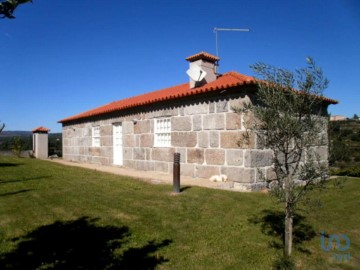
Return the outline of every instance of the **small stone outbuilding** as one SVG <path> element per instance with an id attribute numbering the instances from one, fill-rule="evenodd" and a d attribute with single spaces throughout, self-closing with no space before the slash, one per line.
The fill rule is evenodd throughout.
<path id="1" fill-rule="evenodd" d="M 51 130 L 42 126 L 41 126 L 32 130 L 33 136 L 33 153 L 34 157 L 41 159 L 47 159 L 48 157 L 48 132 Z"/>
<path id="2" fill-rule="evenodd" d="M 244 124 L 252 119 L 247 116 L 234 112 L 232 108 L 241 106 L 245 103 L 252 102 L 256 95 L 257 86 L 253 77 L 244 75 L 237 72 L 228 72 L 221 75 L 217 73 L 217 69 L 219 58 L 205 52 L 201 52 L 185 59 L 191 64 L 188 73 L 190 81 L 186 83 L 118 101 L 60 120 L 63 127 L 63 159 L 70 161 L 92 163 L 113 166 L 122 166 L 145 171 L 159 171 L 171 174 L 174 153 L 181 153 L 181 174 L 197 178 L 209 178 L 214 175 L 225 174 L 229 180 L 240 186 L 252 189 L 262 185 L 259 181 L 258 168 L 265 173 L 271 173 L 272 154 L 270 150 L 264 149 L 259 145 L 255 136 L 250 136 L 250 140 L 239 146 L 239 141 L 246 130 Z M 327 139 L 316 148 L 325 162 L 328 158 Z M 334 100 L 324 98 L 325 106 L 338 103 Z M 328 137 L 325 129 L 323 136 Z"/>

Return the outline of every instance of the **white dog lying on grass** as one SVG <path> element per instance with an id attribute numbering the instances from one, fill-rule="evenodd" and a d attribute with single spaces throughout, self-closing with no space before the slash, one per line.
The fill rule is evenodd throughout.
<path id="1" fill-rule="evenodd" d="M 228 178 L 226 175 L 222 174 L 218 175 L 214 175 L 210 177 L 210 181 L 215 182 L 227 182 Z"/>

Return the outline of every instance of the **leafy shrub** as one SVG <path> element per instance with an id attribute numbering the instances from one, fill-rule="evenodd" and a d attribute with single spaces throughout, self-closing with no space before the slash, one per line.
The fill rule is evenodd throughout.
<path id="1" fill-rule="evenodd" d="M 350 167 L 342 169 L 335 170 L 331 170 L 331 174 L 334 175 L 345 176 L 360 177 L 360 167 L 358 166 L 356 167 Z"/>
<path id="2" fill-rule="evenodd" d="M 350 129 L 343 129 L 341 132 L 341 136 L 344 137 L 346 137 L 352 134 L 354 132 Z"/>
<path id="3" fill-rule="evenodd" d="M 330 121 L 328 126 L 329 144 L 329 162 L 330 166 L 344 168 L 348 167 L 359 166 L 360 158 L 360 151 L 359 147 L 360 137 L 360 120 L 355 120 L 349 119 L 344 121 Z"/>
<path id="4" fill-rule="evenodd" d="M 350 139 L 353 141 L 360 141 L 360 133 L 355 134 L 351 135 Z"/>
<path id="5" fill-rule="evenodd" d="M 338 140 L 333 142 L 330 145 L 330 154 L 329 161 L 331 165 L 335 164 L 336 162 L 343 161 L 348 162 L 350 161 L 351 153 L 351 149 L 343 142 Z"/>

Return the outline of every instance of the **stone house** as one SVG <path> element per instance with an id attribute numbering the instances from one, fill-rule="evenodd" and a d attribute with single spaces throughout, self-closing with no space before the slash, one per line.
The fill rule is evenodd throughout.
<path id="1" fill-rule="evenodd" d="M 342 115 L 341 115 L 332 115 L 334 116 L 330 116 L 330 121 L 343 121 L 348 119 L 344 116 Z"/>
<path id="2" fill-rule="evenodd" d="M 167 173 L 172 173 L 174 153 L 181 153 L 181 175 L 203 178 L 208 178 L 214 175 L 225 174 L 229 180 L 251 189 L 260 186 L 258 173 L 258 169 L 270 174 L 272 151 L 261 148 L 255 136 L 251 136 L 249 141 L 240 147 L 238 143 L 245 131 L 244 123 L 250 120 L 248 116 L 235 113 L 232 108 L 241 107 L 244 102 L 251 102 L 256 94 L 256 84 L 254 78 L 235 72 L 228 72 L 219 76 L 216 70 L 220 58 L 204 52 L 200 52 L 185 59 L 191 64 L 188 73 L 190 82 L 118 101 L 60 120 L 63 127 L 63 158 L 70 161 L 92 163 L 113 166 L 122 166 L 145 171 L 159 171 Z M 322 158 L 327 161 L 327 143 L 325 142 L 318 146 L 318 150 L 323 153 Z M 324 98 L 326 105 L 338 103 L 333 100 Z"/>

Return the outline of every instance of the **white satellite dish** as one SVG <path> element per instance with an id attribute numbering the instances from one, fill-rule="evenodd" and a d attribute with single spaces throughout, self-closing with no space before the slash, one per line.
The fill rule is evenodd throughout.
<path id="1" fill-rule="evenodd" d="M 191 68 L 186 71 L 186 72 L 191 79 L 199 82 L 203 80 L 207 74 L 206 71 L 202 70 L 199 66 L 192 66 Z"/>

